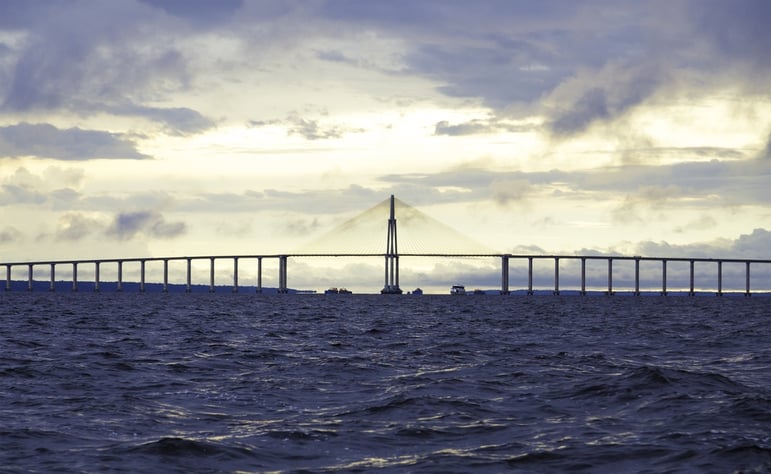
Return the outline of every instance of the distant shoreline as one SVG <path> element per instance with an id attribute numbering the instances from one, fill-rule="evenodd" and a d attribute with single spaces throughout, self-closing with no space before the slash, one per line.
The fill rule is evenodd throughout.
<path id="1" fill-rule="evenodd" d="M 55 280 L 53 292 L 51 288 L 51 282 L 46 280 L 33 280 L 31 292 L 28 280 L 11 280 L 10 290 L 3 288 L 3 292 L 46 293 L 88 293 L 97 292 L 95 281 L 78 281 L 76 291 L 71 280 Z M 233 293 L 279 295 L 278 288 L 262 287 L 259 292 L 255 285 L 239 285 L 237 292 L 231 284 L 215 285 L 213 292 L 209 284 L 192 284 L 188 292 L 186 284 L 168 283 L 166 293 Z M 682 290 L 668 290 L 665 296 L 658 290 L 640 291 L 639 297 L 653 297 L 657 296 L 676 297 L 748 297 L 743 290 L 725 291 L 719 296 L 716 291 L 695 291 L 692 296 L 687 288 Z M 139 282 L 127 281 L 121 282 L 122 290 L 118 292 L 118 283 L 114 281 L 100 281 L 98 292 L 111 293 L 142 293 Z M 580 297 L 582 291 L 568 289 L 560 291 L 557 295 L 550 289 L 534 289 L 530 295 L 527 289 L 510 290 L 508 296 L 573 296 Z M 359 295 L 380 295 L 377 291 L 347 295 L 324 295 L 323 291 L 295 289 L 288 288 L 287 294 L 338 296 L 345 297 Z M 453 295 L 446 293 L 425 293 L 425 296 L 477 297 L 484 296 L 500 296 L 500 290 L 484 290 L 481 294 Z M 163 283 L 144 283 L 144 293 L 164 293 Z M 612 297 L 626 297 L 635 296 L 634 290 L 614 290 Z M 586 290 L 584 297 L 608 296 L 605 290 Z M 771 297 L 771 292 L 759 291 L 750 293 L 749 297 Z M 405 292 L 405 297 L 420 297 Z"/>

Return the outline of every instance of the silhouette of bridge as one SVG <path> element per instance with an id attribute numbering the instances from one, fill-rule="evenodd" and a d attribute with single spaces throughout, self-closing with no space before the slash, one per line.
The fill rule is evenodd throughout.
<path id="1" fill-rule="evenodd" d="M 607 255 L 556 255 L 499 253 L 494 251 L 476 252 L 457 251 L 451 252 L 399 252 L 395 206 L 395 197 L 391 195 L 385 252 L 355 252 L 311 251 L 275 254 L 211 255 L 55 260 L 0 262 L 6 269 L 5 290 L 9 292 L 12 288 L 12 268 L 27 268 L 27 290 L 31 291 L 34 286 L 34 267 L 49 267 L 50 291 L 54 291 L 57 285 L 56 278 L 57 267 L 72 266 L 71 289 L 76 292 L 79 286 L 78 269 L 87 266 L 93 266 L 93 286 L 95 291 L 100 291 L 104 282 L 101 278 L 101 269 L 107 265 L 115 265 L 117 269 L 116 291 L 122 291 L 127 283 L 124 279 L 124 266 L 128 263 L 140 263 L 139 291 L 144 292 L 147 286 L 146 267 L 149 262 L 163 262 L 162 292 L 169 291 L 169 267 L 171 262 L 181 261 L 186 263 L 185 291 L 190 292 L 193 286 L 192 275 L 192 265 L 194 261 L 209 261 L 209 292 L 215 292 L 216 261 L 232 261 L 232 292 L 239 292 L 239 265 L 245 261 L 257 262 L 256 292 L 263 293 L 263 261 L 274 260 L 278 262 L 278 293 L 289 293 L 288 278 L 288 258 L 343 257 L 363 258 L 376 257 L 384 259 L 384 283 L 381 294 L 401 294 L 400 279 L 400 259 L 414 257 L 445 258 L 491 258 L 500 260 L 500 294 L 510 295 L 510 270 L 512 261 L 527 263 L 527 286 L 520 291 L 528 295 L 546 291 L 556 295 L 568 290 L 583 295 L 588 294 L 587 262 L 604 261 L 607 265 L 607 286 L 602 293 L 612 295 L 616 293 L 614 282 L 614 262 L 632 262 L 634 266 L 634 285 L 628 291 L 634 295 L 641 295 L 641 262 L 657 262 L 660 266 L 660 286 L 656 291 L 662 295 L 669 295 L 667 268 L 672 262 L 685 262 L 689 264 L 689 277 L 688 296 L 697 294 L 695 283 L 695 264 L 709 263 L 714 265 L 716 286 L 711 288 L 697 290 L 714 292 L 718 296 L 724 295 L 724 282 L 723 269 L 725 264 L 738 264 L 744 267 L 744 287 L 742 293 L 747 297 L 753 293 L 751 269 L 753 265 L 770 265 L 771 260 L 765 259 L 663 257 Z M 534 287 L 534 261 L 553 261 L 553 287 L 548 289 Z M 577 262 L 580 266 L 580 286 L 566 289 L 560 284 L 560 262 Z"/>

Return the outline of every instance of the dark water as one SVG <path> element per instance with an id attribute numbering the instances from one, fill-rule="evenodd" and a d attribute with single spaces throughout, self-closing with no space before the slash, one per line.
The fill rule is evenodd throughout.
<path id="1" fill-rule="evenodd" d="M 15 293 L 0 294 L 0 467 L 3 472 L 220 472 L 224 471 L 551 472 L 768 472 L 771 468 L 771 300 L 747 298 L 412 296 L 305 296 Z"/>

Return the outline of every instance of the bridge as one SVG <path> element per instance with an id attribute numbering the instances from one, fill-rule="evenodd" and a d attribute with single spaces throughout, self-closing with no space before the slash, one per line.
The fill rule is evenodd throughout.
<path id="1" fill-rule="evenodd" d="M 288 293 L 288 262 L 290 258 L 345 257 L 384 259 L 384 282 L 381 294 L 401 294 L 400 277 L 400 263 L 402 259 L 416 257 L 439 258 L 476 258 L 497 259 L 500 263 L 500 294 L 507 295 L 511 293 L 510 282 L 512 262 L 526 269 L 526 287 L 520 282 L 521 291 L 528 295 L 546 291 L 556 295 L 568 290 L 585 296 L 589 293 L 588 286 L 587 263 L 599 261 L 606 265 L 607 284 L 601 293 L 615 295 L 617 288 L 614 283 L 614 264 L 625 262 L 633 266 L 633 286 L 625 290 L 634 295 L 643 294 L 641 283 L 641 263 L 653 263 L 660 268 L 660 285 L 655 291 L 662 295 L 671 294 L 668 285 L 668 268 L 672 263 L 683 262 L 688 264 L 689 285 L 686 291 L 688 295 L 695 295 L 698 291 L 708 291 L 720 296 L 724 294 L 724 267 L 728 264 L 743 267 L 743 295 L 750 296 L 755 290 L 752 285 L 752 269 L 763 265 L 765 270 L 771 269 L 771 260 L 764 259 L 662 257 L 607 255 L 561 255 L 517 254 L 490 252 L 399 252 L 395 200 L 392 194 L 390 201 L 385 252 L 353 252 L 311 251 L 280 254 L 249 254 L 151 257 L 0 262 L 6 268 L 5 291 L 11 291 L 14 267 L 26 269 L 27 290 L 32 291 L 34 284 L 34 271 L 36 267 L 47 267 L 49 275 L 49 291 L 55 291 L 57 267 L 71 266 L 71 290 L 79 291 L 78 270 L 87 266 L 93 268 L 93 289 L 100 292 L 103 282 L 100 271 L 107 265 L 117 269 L 116 291 L 124 291 L 124 265 L 139 264 L 139 291 L 144 292 L 148 284 L 146 270 L 148 263 L 159 262 L 163 265 L 162 291 L 169 291 L 169 267 L 172 262 L 184 262 L 186 266 L 185 292 L 193 291 L 192 266 L 194 261 L 207 261 L 209 269 L 209 292 L 215 292 L 216 262 L 229 261 L 232 269 L 232 292 L 238 292 L 241 287 L 239 281 L 239 266 L 250 261 L 256 266 L 256 292 L 263 293 L 263 261 L 276 260 L 278 269 L 278 293 Z M 553 286 L 546 288 L 534 286 L 534 262 L 544 261 L 553 263 Z M 696 263 L 702 268 L 706 263 L 713 267 L 714 288 L 696 288 Z M 560 276 L 561 265 L 581 268 L 573 287 L 565 287 Z"/>

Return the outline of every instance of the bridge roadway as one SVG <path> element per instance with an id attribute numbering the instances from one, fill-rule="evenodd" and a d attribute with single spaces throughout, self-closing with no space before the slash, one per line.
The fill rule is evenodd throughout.
<path id="1" fill-rule="evenodd" d="M 56 266 L 72 265 L 72 291 L 78 291 L 78 265 L 94 265 L 94 291 L 100 291 L 100 269 L 105 264 L 117 264 L 117 291 L 123 291 L 123 264 L 133 262 L 140 262 L 140 292 L 145 290 L 145 269 L 148 262 L 163 262 L 163 292 L 168 290 L 168 270 L 170 261 L 186 261 L 187 268 L 186 291 L 191 291 L 192 260 L 210 260 L 209 291 L 215 291 L 215 260 L 233 260 L 233 291 L 238 292 L 239 260 L 257 260 L 257 292 L 262 292 L 262 259 L 277 259 L 279 268 L 279 293 L 287 293 L 287 258 L 337 257 L 378 257 L 386 259 L 386 282 L 388 283 L 388 259 L 404 257 L 460 258 L 499 258 L 501 262 L 501 294 L 509 294 L 509 264 L 511 260 L 526 260 L 528 267 L 528 294 L 533 294 L 533 261 L 538 260 L 554 260 L 554 294 L 560 294 L 560 261 L 579 260 L 581 281 L 580 294 L 586 295 L 586 262 L 590 260 L 607 260 L 607 295 L 613 295 L 613 261 L 634 261 L 635 284 L 633 293 L 640 296 L 640 262 L 652 261 L 661 263 L 661 295 L 667 295 L 667 267 L 669 262 L 690 262 L 690 278 L 689 295 L 695 295 L 695 263 L 716 263 L 717 281 L 716 295 L 723 295 L 723 267 L 725 263 L 743 264 L 745 268 L 745 296 L 751 296 L 751 274 L 750 269 L 752 264 L 771 264 L 771 260 L 762 259 L 714 258 L 622 256 L 594 255 L 536 255 L 485 253 L 452 254 L 444 253 L 401 253 L 397 254 L 377 253 L 292 253 L 286 254 L 191 256 L 118 258 L 0 262 L 0 266 L 6 266 L 6 292 L 11 289 L 12 267 L 28 267 L 28 291 L 33 289 L 33 269 L 37 266 L 50 266 L 50 291 L 55 289 Z M 398 269 L 395 282 L 398 287 Z"/>

